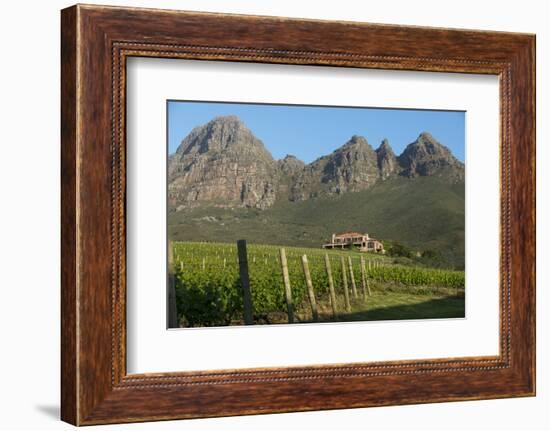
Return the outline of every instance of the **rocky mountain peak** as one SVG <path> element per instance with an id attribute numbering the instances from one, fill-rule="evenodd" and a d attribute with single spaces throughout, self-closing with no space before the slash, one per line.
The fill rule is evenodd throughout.
<path id="1" fill-rule="evenodd" d="M 420 140 L 421 139 L 429 140 L 437 142 L 433 136 L 432 136 L 430 132 L 426 131 L 422 131 L 419 135 L 418 139 Z"/>
<path id="2" fill-rule="evenodd" d="M 358 191 L 370 187 L 376 180 L 378 173 L 376 153 L 364 137 L 353 135 L 349 141 L 329 155 L 320 158 L 305 167 L 303 175 L 298 179 L 293 196 L 297 201 L 324 194 L 339 194 L 349 191 Z"/>
<path id="3" fill-rule="evenodd" d="M 345 145 L 344 143 L 344 148 L 345 146 L 362 145 L 369 145 L 367 140 L 365 137 L 358 135 L 353 135 Z"/>
<path id="4" fill-rule="evenodd" d="M 202 154 L 207 152 L 222 151 L 232 147 L 238 146 L 243 148 L 246 152 L 255 151 L 261 152 L 264 158 L 272 159 L 271 155 L 265 148 L 262 142 L 253 135 L 253 134 L 236 115 L 216 117 L 204 125 L 194 128 L 189 135 L 185 138 L 177 149 L 176 154 L 180 156 L 184 156 L 190 154 Z"/>
<path id="5" fill-rule="evenodd" d="M 288 175 L 294 175 L 301 171 L 305 167 L 305 163 L 301 160 L 299 160 L 296 156 L 287 154 L 284 158 L 278 161 L 279 168 L 283 174 Z"/>
<path id="6" fill-rule="evenodd" d="M 438 142 L 429 132 L 421 132 L 415 142 L 413 142 L 413 146 L 416 147 L 417 151 L 423 151 L 429 154 L 442 154 L 447 155 L 451 154 L 450 150 L 446 147 Z"/>
<path id="7" fill-rule="evenodd" d="M 195 128 L 182 142 L 174 155 L 170 156 L 168 167 L 169 189 L 169 204 L 174 209 L 198 206 L 204 203 L 225 207 L 243 206 L 247 207 L 266 208 L 274 202 L 277 177 L 276 172 L 276 162 L 264 145 L 244 124 L 237 116 L 224 116 L 215 118 L 204 125 Z"/>
<path id="8" fill-rule="evenodd" d="M 398 158 L 399 163 L 403 169 L 402 175 L 409 177 L 422 176 L 437 176 L 450 178 L 454 181 L 464 180 L 464 166 L 459 160 L 455 158 L 450 150 L 439 142 L 428 132 L 422 132 L 415 141 L 409 144 L 404 151 Z"/>
<path id="9" fill-rule="evenodd" d="M 378 167 L 380 172 L 380 176 L 383 180 L 389 177 L 398 169 L 398 164 L 396 156 L 388 140 L 384 139 L 381 144 L 376 150 L 377 160 Z"/>
<path id="10" fill-rule="evenodd" d="M 384 138 L 381 143 L 379 147 L 377 148 L 377 152 L 380 151 L 389 151 L 393 152 L 393 150 L 387 138 Z"/>

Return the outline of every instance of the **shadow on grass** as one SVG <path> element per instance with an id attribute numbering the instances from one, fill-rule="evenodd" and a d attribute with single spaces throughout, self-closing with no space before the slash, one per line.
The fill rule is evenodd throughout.
<path id="1" fill-rule="evenodd" d="M 351 301 L 352 310 L 346 314 L 344 310 L 344 305 L 342 301 L 338 301 L 338 315 L 335 319 L 328 301 L 318 302 L 319 318 L 317 322 L 313 322 L 309 306 L 295 312 L 294 324 L 315 323 L 346 322 L 373 321 L 409 320 L 465 318 L 465 297 L 461 295 L 437 296 L 418 295 L 406 293 L 398 293 L 391 291 L 379 292 L 374 291 L 374 295 L 368 297 L 366 302 L 361 297 Z M 275 324 L 288 324 L 286 312 L 279 311 L 263 315 L 261 319 L 256 316 L 255 325 Z M 229 326 L 239 326 L 244 325 L 243 320 L 233 320 Z"/>
<path id="2" fill-rule="evenodd" d="M 366 321 L 389 320 L 431 319 L 438 318 L 465 318 L 465 301 L 464 297 L 448 296 L 449 297 L 438 298 L 416 303 L 403 304 L 387 306 L 378 306 L 371 309 L 353 310 L 349 313 L 339 315 L 337 321 L 345 322 L 348 321 Z"/>

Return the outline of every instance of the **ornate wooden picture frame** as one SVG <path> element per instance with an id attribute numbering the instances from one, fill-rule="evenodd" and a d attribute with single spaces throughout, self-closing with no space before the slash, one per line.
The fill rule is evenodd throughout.
<path id="1" fill-rule="evenodd" d="M 61 45 L 62 53 L 62 152 L 62 237 L 61 414 L 63 421 L 80 425 L 360 407 L 525 396 L 534 396 L 535 392 L 535 35 L 340 22 L 78 5 L 62 11 Z M 125 133 L 126 61 L 131 56 L 302 65 L 325 65 L 358 68 L 491 74 L 500 77 L 501 220 L 500 277 L 500 355 L 487 357 L 469 357 L 238 370 L 141 374 L 126 374 L 126 272 L 125 247 L 126 137 Z"/>

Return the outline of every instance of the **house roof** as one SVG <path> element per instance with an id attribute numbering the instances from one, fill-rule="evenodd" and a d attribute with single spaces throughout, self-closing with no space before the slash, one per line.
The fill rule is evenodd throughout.
<path id="1" fill-rule="evenodd" d="M 336 234 L 335 237 L 342 238 L 354 237 L 361 236 L 366 236 L 367 234 L 356 232 L 344 232 L 346 233 Z"/>

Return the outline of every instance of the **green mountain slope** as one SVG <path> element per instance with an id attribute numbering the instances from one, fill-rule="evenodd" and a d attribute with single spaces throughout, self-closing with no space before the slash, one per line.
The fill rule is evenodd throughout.
<path id="1" fill-rule="evenodd" d="M 277 200 L 274 205 L 265 210 L 241 208 L 221 208 L 206 206 L 170 213 L 168 218 L 169 236 L 172 240 L 232 242 L 244 238 L 251 243 L 319 247 L 330 238 L 330 234 L 346 231 L 368 232 L 371 236 L 384 241 L 398 241 L 418 251 L 430 249 L 439 251 L 450 265 L 460 268 L 464 267 L 464 231 L 465 225 L 464 182 L 451 184 L 439 177 L 427 176 L 412 178 L 397 177 L 378 182 L 367 190 L 345 193 L 339 196 L 322 197 L 295 202 Z"/>

